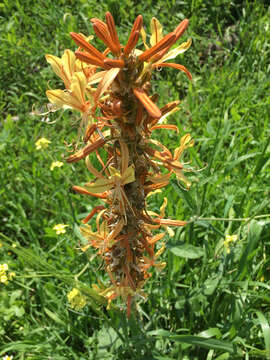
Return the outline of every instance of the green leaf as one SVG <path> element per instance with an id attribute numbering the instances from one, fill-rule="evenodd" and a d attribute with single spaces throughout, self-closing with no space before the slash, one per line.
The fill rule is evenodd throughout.
<path id="1" fill-rule="evenodd" d="M 270 327 L 268 322 L 264 315 L 259 311 L 256 312 L 256 313 L 258 317 L 262 330 L 265 342 L 266 358 L 269 360 L 270 358 Z"/>
<path id="2" fill-rule="evenodd" d="M 194 246 L 190 244 L 185 244 L 181 245 L 168 247 L 169 249 L 174 255 L 185 258 L 194 259 L 202 257 L 204 254 L 204 249 L 197 247 Z"/>
<path id="3" fill-rule="evenodd" d="M 59 324 L 63 326 L 64 325 L 66 324 L 53 312 L 47 308 L 45 306 L 44 311 L 53 321 L 54 321 Z"/>

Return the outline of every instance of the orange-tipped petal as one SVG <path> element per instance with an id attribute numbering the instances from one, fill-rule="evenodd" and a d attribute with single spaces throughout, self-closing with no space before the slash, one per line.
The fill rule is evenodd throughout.
<path id="1" fill-rule="evenodd" d="M 70 35 L 75 42 L 79 47 L 81 47 L 91 54 L 93 56 L 101 60 L 103 60 L 105 59 L 105 55 L 100 52 L 92 45 L 85 40 L 82 35 L 81 35 L 77 33 L 71 32 Z"/>
<path id="2" fill-rule="evenodd" d="M 162 225 L 180 226 L 184 226 L 188 223 L 185 221 L 176 220 L 166 219 L 153 219 L 154 222 L 159 224 Z"/>
<path id="3" fill-rule="evenodd" d="M 143 22 L 143 18 L 142 15 L 139 15 L 136 19 L 133 25 L 128 41 L 124 49 L 124 53 L 126 56 L 133 50 L 137 43 L 142 26 Z"/>
<path id="4" fill-rule="evenodd" d="M 117 52 L 116 53 L 118 56 L 121 52 L 121 47 L 117 33 L 113 17 L 110 12 L 107 12 L 105 16 L 106 17 L 106 21 L 111 38 L 113 43 L 116 47 Z"/>
<path id="5" fill-rule="evenodd" d="M 174 31 L 174 32 L 176 36 L 176 41 L 180 38 L 187 28 L 189 24 L 189 20 L 188 19 L 184 19 L 176 28 Z"/>
<path id="6" fill-rule="evenodd" d="M 150 116 L 154 118 L 160 118 L 162 114 L 160 110 L 156 105 L 148 96 L 142 89 L 136 88 L 132 90 L 133 91 L 135 95 L 139 100 L 147 111 Z"/>
<path id="7" fill-rule="evenodd" d="M 177 69 L 181 71 L 185 72 L 189 79 L 192 80 L 192 76 L 190 72 L 189 72 L 185 66 L 179 64 L 171 63 L 160 63 L 156 65 L 154 63 L 153 66 L 156 67 L 169 67 Z"/>
<path id="8" fill-rule="evenodd" d="M 123 68 L 125 66 L 125 62 L 123 60 L 119 59 L 109 59 L 109 58 L 104 60 L 104 64 L 108 67 L 113 68 Z"/>
<path id="9" fill-rule="evenodd" d="M 68 163 L 73 162 L 75 162 L 83 158 L 84 158 L 92 152 L 102 146 L 106 143 L 106 140 L 102 138 L 100 138 L 95 142 L 86 146 L 85 147 L 74 154 L 68 157 L 67 161 Z"/>
<path id="10" fill-rule="evenodd" d="M 78 50 L 75 52 L 76 58 L 77 58 L 82 61 L 89 64 L 102 67 L 104 68 L 103 60 L 100 59 L 93 56 L 88 53 L 79 51 Z"/>
<path id="11" fill-rule="evenodd" d="M 110 36 L 107 25 L 105 24 L 104 23 L 105 27 L 101 24 L 98 22 L 94 22 L 93 24 L 93 28 L 96 34 L 108 47 L 113 53 L 117 53 L 117 49 Z"/>
<path id="12" fill-rule="evenodd" d="M 159 124 L 161 125 L 156 125 L 151 127 L 150 130 L 151 131 L 158 129 L 164 129 L 173 130 L 179 132 L 179 128 L 175 125 L 169 124 L 163 124 L 165 125 Z"/>
<path id="13" fill-rule="evenodd" d="M 140 33 L 137 29 L 137 31 L 134 31 L 130 36 L 126 45 L 124 49 L 124 53 L 127 57 L 129 55 L 132 50 L 133 50 L 137 43 L 139 38 Z"/>
<path id="14" fill-rule="evenodd" d="M 165 48 L 174 44 L 176 40 L 176 35 L 173 33 L 169 33 L 171 34 L 168 34 L 156 44 L 156 45 L 142 53 L 139 57 L 139 60 L 142 61 L 146 61 L 148 60 L 159 52 Z"/>
<path id="15" fill-rule="evenodd" d="M 102 192 L 104 193 L 98 194 L 92 193 L 85 189 L 85 188 L 78 186 L 73 186 L 72 189 L 77 192 L 81 194 L 84 194 L 85 195 L 97 197 L 102 199 L 106 199 L 108 194 L 107 192 Z"/>

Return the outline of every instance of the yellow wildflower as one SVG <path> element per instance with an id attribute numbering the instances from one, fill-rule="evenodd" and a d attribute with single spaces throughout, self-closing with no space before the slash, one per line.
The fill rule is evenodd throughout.
<path id="1" fill-rule="evenodd" d="M 237 235 L 226 235 L 224 243 L 224 247 L 225 247 L 228 254 L 229 254 L 231 250 L 230 249 L 230 243 L 233 242 L 237 241 Z"/>
<path id="2" fill-rule="evenodd" d="M 8 279 L 6 275 L 4 274 L 0 276 L 0 282 L 3 283 L 7 283 L 8 281 Z"/>
<path id="3" fill-rule="evenodd" d="M 56 162 L 52 162 L 50 169 L 52 171 L 53 171 L 55 167 L 61 167 L 65 164 L 64 163 L 59 161 L 54 161 Z"/>
<path id="4" fill-rule="evenodd" d="M 67 297 L 71 307 L 75 309 L 75 310 L 79 310 L 83 308 L 86 304 L 86 298 L 77 288 L 73 288 L 71 292 L 68 293 Z"/>
<path id="5" fill-rule="evenodd" d="M 65 228 L 69 226 L 69 225 L 62 224 L 58 224 L 54 226 L 53 229 L 54 230 L 55 230 L 57 235 L 66 233 L 66 232 Z"/>
<path id="6" fill-rule="evenodd" d="M 9 275 L 9 279 L 12 280 L 14 276 L 15 277 L 16 276 L 15 272 L 11 272 L 7 275 Z"/>
<path id="7" fill-rule="evenodd" d="M 8 264 L 4 263 L 6 264 L 0 264 L 0 273 L 4 272 L 8 270 Z"/>
<path id="8" fill-rule="evenodd" d="M 7 355 L 3 357 L 3 360 L 12 360 L 13 358 L 12 354 L 11 356 Z"/>
<path id="9" fill-rule="evenodd" d="M 51 141 L 45 138 L 40 138 L 40 139 L 36 141 L 35 146 L 36 144 L 36 150 L 41 150 L 46 149 L 51 142 Z"/>
<path id="10" fill-rule="evenodd" d="M 0 242 L 0 249 L 3 245 L 2 242 L 1 244 Z"/>

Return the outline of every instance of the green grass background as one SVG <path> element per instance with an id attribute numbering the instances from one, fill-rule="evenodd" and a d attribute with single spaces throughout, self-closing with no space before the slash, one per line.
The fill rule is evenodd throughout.
<path id="1" fill-rule="evenodd" d="M 270 233 L 269 160 L 270 10 L 266 1 L 193 0 L 163 1 L 108 0 L 97 3 L 91 0 L 43 0 L 35 1 L 3 0 L 0 4 L 0 222 L 0 264 L 7 263 L 16 276 L 8 285 L 0 284 L 0 356 L 13 355 L 15 359 L 94 359 L 218 360 L 229 359 L 270 359 Z M 78 250 L 80 221 L 97 203 L 71 191 L 71 184 L 79 185 L 89 179 L 83 163 L 67 164 L 50 172 L 51 161 L 64 161 L 67 151 L 64 141 L 71 142 L 77 135 L 78 116 L 68 112 L 37 116 L 34 111 L 46 109 L 45 89 L 58 87 L 60 83 L 46 62 L 44 55 L 48 53 L 60 56 L 65 48 L 76 49 L 69 36 L 70 31 L 93 34 L 88 18 L 95 17 L 103 18 L 108 9 L 114 15 L 121 41 L 125 43 L 135 17 L 141 12 L 147 32 L 153 15 L 163 24 L 165 33 L 170 32 L 185 17 L 190 18 L 190 26 L 183 38 L 192 37 L 193 45 L 178 61 L 189 68 L 194 77 L 190 84 L 183 74 L 171 69 L 165 69 L 155 75 L 155 90 L 161 93 L 159 105 L 181 98 L 181 110 L 167 121 L 178 124 L 181 133 L 190 132 L 196 144 L 190 152 L 191 164 L 199 172 L 189 173 L 193 184 L 189 192 L 184 191 L 174 179 L 163 193 L 154 196 L 148 201 L 152 210 L 159 210 L 164 196 L 168 197 L 167 217 L 191 221 L 187 227 L 176 230 L 175 237 L 166 239 L 166 251 L 162 256 L 168 267 L 160 273 L 155 273 L 145 286 L 148 301 L 138 300 L 137 312 L 129 320 L 117 302 L 109 312 L 91 290 L 91 284 L 108 281 L 98 259 L 90 252 L 90 259 Z M 66 296 L 75 285 L 88 297 L 88 305 L 81 311 L 71 310 Z M 164 129 L 154 135 L 172 150 L 179 144 L 178 136 Z M 37 151 L 34 144 L 42 136 L 52 141 L 47 151 Z M 230 255 L 224 248 L 225 234 L 238 236 L 237 242 L 232 245 Z M 51 228 L 58 223 L 68 224 L 67 233 L 57 236 Z M 74 277 L 87 267 L 78 280 Z"/>

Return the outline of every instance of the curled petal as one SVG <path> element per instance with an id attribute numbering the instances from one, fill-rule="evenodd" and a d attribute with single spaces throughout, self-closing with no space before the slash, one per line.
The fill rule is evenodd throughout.
<path id="1" fill-rule="evenodd" d="M 192 76 L 190 72 L 189 72 L 185 66 L 179 64 L 171 63 L 156 63 L 152 65 L 154 66 L 152 67 L 168 67 L 175 68 L 181 71 L 185 72 L 189 79 L 192 80 Z"/>
<path id="2" fill-rule="evenodd" d="M 78 186 L 73 186 L 72 189 L 77 192 L 84 195 L 92 196 L 97 197 L 102 199 L 106 199 L 108 195 L 108 193 L 106 192 L 100 194 L 94 193 L 89 192 L 88 190 L 82 187 Z"/>

